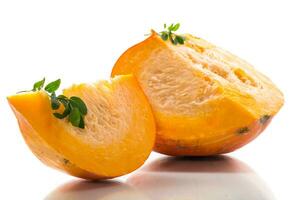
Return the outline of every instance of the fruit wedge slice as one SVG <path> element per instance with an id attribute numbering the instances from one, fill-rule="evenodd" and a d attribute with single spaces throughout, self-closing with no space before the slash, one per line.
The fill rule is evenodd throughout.
<path id="1" fill-rule="evenodd" d="M 136 76 L 152 107 L 157 125 L 157 136 L 155 150 L 168 155 L 210 155 L 230 152 L 245 145 L 256 137 L 267 125 L 270 120 L 279 110 L 283 104 L 283 95 L 275 85 L 265 76 L 254 69 L 250 64 L 234 55 L 204 40 L 188 34 L 184 35 L 186 40 L 184 45 L 174 45 L 169 41 L 163 41 L 158 33 L 153 32 L 151 36 L 144 41 L 128 49 L 116 62 L 112 72 L 112 76 L 132 73 Z"/>
<path id="2" fill-rule="evenodd" d="M 63 171 L 75 176 L 87 179 L 105 179 L 120 176 L 128 173 L 136 169 L 143 164 L 152 150 L 155 138 L 155 123 L 150 106 L 144 94 L 138 85 L 136 79 L 131 75 L 113 77 L 112 82 L 105 81 L 101 81 L 93 85 L 85 84 L 74 85 L 63 92 L 66 97 L 78 96 L 87 104 L 88 112 L 85 118 L 85 128 L 81 129 L 73 126 L 65 120 L 58 119 L 53 116 L 53 111 L 50 106 L 50 101 L 48 95 L 43 91 L 23 93 L 8 97 L 8 100 L 17 118 L 22 133 L 26 142 L 35 155 L 43 162 L 47 165 Z"/>

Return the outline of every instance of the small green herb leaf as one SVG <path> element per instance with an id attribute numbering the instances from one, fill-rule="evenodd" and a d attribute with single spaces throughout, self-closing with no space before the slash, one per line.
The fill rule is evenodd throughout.
<path id="1" fill-rule="evenodd" d="M 60 103 L 57 98 L 55 94 L 56 93 L 52 93 L 50 97 L 51 103 L 51 107 L 53 110 L 57 110 L 60 106 Z"/>
<path id="2" fill-rule="evenodd" d="M 80 120 L 80 122 L 78 127 L 84 129 L 85 127 L 85 125 L 83 117 L 81 115 Z"/>
<path id="3" fill-rule="evenodd" d="M 45 81 L 45 78 L 43 78 L 43 79 L 34 83 L 32 91 L 36 91 L 41 90 L 44 85 Z"/>
<path id="4" fill-rule="evenodd" d="M 68 98 L 64 95 L 60 95 L 59 94 L 58 99 L 66 99 Z"/>
<path id="5" fill-rule="evenodd" d="M 45 86 L 45 90 L 50 93 L 53 93 L 54 92 L 59 88 L 61 81 L 62 80 L 58 79 L 55 81 L 51 82 Z"/>
<path id="6" fill-rule="evenodd" d="M 84 120 L 84 115 L 88 114 L 87 113 L 87 108 L 85 104 L 82 99 L 78 98 L 80 97 L 72 96 L 69 100 L 67 97 L 63 95 L 59 95 L 57 98 L 59 102 L 60 102 L 64 105 L 65 109 L 63 113 L 62 114 L 58 113 L 53 113 L 54 116 L 60 119 L 62 119 L 69 115 L 69 118 L 68 118 L 72 125 L 83 129 L 85 127 Z M 78 115 L 79 112 L 79 117 Z"/>
<path id="7" fill-rule="evenodd" d="M 170 32 L 173 31 L 173 22 L 168 28 L 168 29 Z"/>
<path id="8" fill-rule="evenodd" d="M 65 97 L 61 97 L 64 95 L 59 95 L 57 98 L 57 100 L 63 104 L 66 109 L 69 105 L 69 101 L 68 98 L 64 96 Z"/>
<path id="9" fill-rule="evenodd" d="M 70 114 L 70 110 L 71 110 L 69 105 L 69 101 L 64 99 L 63 100 L 61 99 L 58 100 L 63 104 L 65 109 L 63 113 L 62 114 L 60 113 L 53 113 L 54 116 L 60 119 L 62 119 L 69 115 Z"/>
<path id="10" fill-rule="evenodd" d="M 67 115 L 65 115 L 58 113 L 54 112 L 56 113 L 53 113 L 53 114 L 56 118 L 61 119 L 65 118 Z"/>
<path id="11" fill-rule="evenodd" d="M 77 107 L 82 115 L 86 115 L 87 113 L 87 108 L 85 104 L 79 97 L 73 96 L 71 97 L 70 98 L 70 102 L 73 107 Z"/>
<path id="12" fill-rule="evenodd" d="M 178 41 L 177 43 L 176 37 L 175 40 L 171 34 L 170 38 L 171 42 L 175 45 L 177 45 Z"/>
<path id="13" fill-rule="evenodd" d="M 184 44 L 185 40 L 186 39 L 182 36 L 178 35 L 173 32 L 177 31 L 180 27 L 180 23 L 176 23 L 178 24 L 171 24 L 171 25 L 167 27 L 166 23 L 165 25 L 164 23 L 164 28 L 165 30 L 160 32 L 160 37 L 161 35 L 162 40 L 167 41 L 168 39 L 172 42 L 171 43 L 175 45 L 180 44 Z"/>
<path id="14" fill-rule="evenodd" d="M 167 34 L 169 33 L 163 32 L 161 33 L 161 37 L 164 41 L 168 40 L 169 35 Z"/>
<path id="15" fill-rule="evenodd" d="M 175 38 L 176 41 L 180 44 L 184 44 L 184 39 L 185 41 L 184 37 L 180 36 L 177 35 Z"/>
<path id="16" fill-rule="evenodd" d="M 68 120 L 73 126 L 78 127 L 84 129 L 85 125 L 84 121 L 84 117 L 87 113 L 88 112 L 87 107 L 83 100 L 79 97 L 73 96 L 69 98 L 63 95 L 58 95 L 57 97 L 55 92 L 59 87 L 61 82 L 60 78 L 55 81 L 51 82 L 45 86 L 44 90 L 47 92 L 50 99 L 50 102 L 52 110 L 59 110 L 61 103 L 64 107 L 64 111 L 62 113 L 56 112 L 53 113 L 54 116 L 59 119 L 63 119 L 67 117 L 68 115 Z M 37 91 L 43 89 L 45 82 L 45 78 L 35 83 L 34 84 L 32 91 Z M 29 92 L 27 91 L 21 91 L 24 92 Z"/>
<path id="17" fill-rule="evenodd" d="M 180 23 L 178 23 L 174 25 L 172 29 L 173 32 L 174 30 L 174 32 L 178 30 L 180 26 Z"/>
<path id="18" fill-rule="evenodd" d="M 68 118 L 72 125 L 76 127 L 79 127 L 81 119 L 81 114 L 78 108 L 77 109 L 76 107 L 72 109 L 69 115 L 69 118 Z"/>

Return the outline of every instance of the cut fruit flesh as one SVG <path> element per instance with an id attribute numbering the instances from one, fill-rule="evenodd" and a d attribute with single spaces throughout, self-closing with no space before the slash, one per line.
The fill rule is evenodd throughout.
<path id="1" fill-rule="evenodd" d="M 278 112 L 283 103 L 283 95 L 269 79 L 254 69 L 250 64 L 226 51 L 203 40 L 187 34 L 185 35 L 186 41 L 184 45 L 173 45 L 170 41 L 164 42 L 154 31 L 148 39 L 128 49 L 117 61 L 112 72 L 112 76 L 131 73 L 136 76 L 152 107 L 157 125 L 157 136 L 155 150 L 161 153 L 172 155 L 213 155 L 232 151 L 246 144 L 256 137 L 269 123 L 259 123 L 259 120 L 265 116 L 269 119 Z M 243 134 L 236 134 L 243 128 L 249 130 Z"/>
<path id="2" fill-rule="evenodd" d="M 149 103 L 132 75 L 115 77 L 111 82 L 102 82 L 93 85 L 85 84 L 75 85 L 68 89 L 64 90 L 64 94 L 68 97 L 73 96 L 78 96 L 85 102 L 88 108 L 88 113 L 85 118 L 85 129 L 74 127 L 66 120 L 57 119 L 53 116 L 48 95 L 44 91 L 23 93 L 8 97 L 9 102 L 18 120 L 21 131 L 27 143 L 35 155 L 46 164 L 50 166 L 64 171 L 75 176 L 88 179 L 101 179 L 110 178 L 126 174 L 134 170 L 143 164 L 151 152 L 154 143 L 155 135 L 155 124 Z"/>

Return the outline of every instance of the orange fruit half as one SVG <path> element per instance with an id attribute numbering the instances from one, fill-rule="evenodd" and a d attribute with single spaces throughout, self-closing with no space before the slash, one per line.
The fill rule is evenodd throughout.
<path id="1" fill-rule="evenodd" d="M 186 40 L 184 45 L 174 45 L 169 41 L 163 41 L 158 33 L 153 32 L 151 36 L 142 42 L 130 48 L 118 59 L 112 71 L 112 76 L 131 73 L 135 75 L 141 87 L 145 93 L 152 107 L 156 121 L 157 133 L 155 151 L 170 155 L 186 155 L 203 156 L 230 152 L 243 146 L 251 141 L 263 131 L 273 117 L 279 110 L 283 104 L 283 95 L 271 80 L 253 68 L 250 64 L 234 55 L 204 40 L 188 34 L 184 35 Z"/>
<path id="2" fill-rule="evenodd" d="M 63 92 L 66 97 L 75 96 L 79 97 L 84 101 L 89 111 L 85 117 L 85 128 L 81 129 L 73 126 L 65 120 L 58 119 L 53 116 L 53 111 L 50 106 L 50 100 L 48 95 L 43 91 L 22 93 L 8 97 L 8 101 L 14 112 L 25 140 L 32 151 L 42 162 L 49 166 L 63 171 L 75 176 L 87 179 L 105 179 L 120 176 L 128 173 L 136 169 L 143 164 L 152 150 L 155 138 L 155 123 L 150 106 L 144 94 L 140 88 L 135 78 L 131 75 L 113 77 L 112 82 L 105 81 L 101 81 L 95 84 L 84 84 L 74 85 Z"/>

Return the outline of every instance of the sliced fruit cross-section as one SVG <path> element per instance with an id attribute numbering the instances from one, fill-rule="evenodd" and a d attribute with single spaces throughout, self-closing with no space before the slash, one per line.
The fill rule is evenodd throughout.
<path id="1" fill-rule="evenodd" d="M 85 117 L 85 128 L 81 129 L 77 127 L 72 126 L 68 121 L 55 118 L 51 109 L 48 95 L 44 91 L 22 93 L 7 98 L 18 120 L 20 128 L 25 140 L 32 151 L 41 161 L 50 166 L 64 171 L 75 176 L 88 179 L 101 179 L 110 178 L 126 174 L 134 170 L 143 164 L 149 155 L 154 144 L 155 134 L 155 125 L 150 106 L 147 100 L 134 77 L 130 75 L 114 77 L 110 82 L 104 80 L 92 85 L 88 84 L 75 85 L 63 91 L 65 97 L 78 96 L 84 101 L 89 111 Z"/>
<path id="2" fill-rule="evenodd" d="M 270 120 L 279 110 L 283 103 L 283 95 L 268 78 L 254 69 L 250 64 L 234 55 L 206 41 L 188 34 L 184 35 L 185 39 L 184 45 L 174 45 L 169 41 L 163 41 L 158 33 L 153 32 L 151 36 L 144 41 L 128 49 L 117 61 L 112 72 L 112 76 L 131 73 L 136 76 L 152 107 L 157 125 L 157 136 L 155 150 L 161 153 L 172 155 L 212 155 L 230 152 L 246 144 L 255 138 L 267 125 Z"/>

